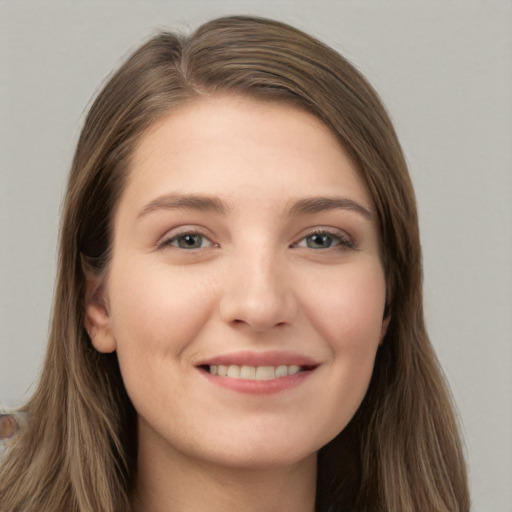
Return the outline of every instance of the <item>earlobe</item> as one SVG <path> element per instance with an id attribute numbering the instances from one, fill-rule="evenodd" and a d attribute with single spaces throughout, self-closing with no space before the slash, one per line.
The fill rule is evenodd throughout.
<path id="1" fill-rule="evenodd" d="M 86 280 L 86 292 L 85 301 L 86 305 L 85 312 L 85 327 L 93 345 L 97 351 L 104 353 L 110 353 L 116 351 L 116 340 L 111 328 L 111 321 L 107 298 L 105 292 L 105 288 L 100 277 L 93 273 L 82 259 L 82 266 Z"/>
<path id="2" fill-rule="evenodd" d="M 85 325 L 87 331 L 91 339 L 92 344 L 99 352 L 106 353 L 110 353 L 116 351 L 116 343 L 114 335 L 111 328 L 110 317 L 107 307 L 103 304 L 94 299 L 90 299 L 86 306 Z"/>

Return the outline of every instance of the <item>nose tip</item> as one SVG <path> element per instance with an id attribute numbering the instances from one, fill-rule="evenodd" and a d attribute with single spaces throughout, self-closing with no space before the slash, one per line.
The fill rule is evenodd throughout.
<path id="1" fill-rule="evenodd" d="M 297 305 L 290 281 L 285 272 L 280 271 L 272 265 L 268 265 L 264 268 L 247 269 L 237 275 L 233 272 L 224 289 L 220 307 L 221 316 L 224 321 L 234 326 L 246 326 L 257 332 L 264 332 L 273 328 L 291 324 L 297 312 Z"/>
<path id="2" fill-rule="evenodd" d="M 286 314 L 282 314 L 282 310 L 277 303 L 263 302 L 258 302 L 246 302 L 245 304 L 239 303 L 237 311 L 227 317 L 229 322 L 234 325 L 247 325 L 257 332 L 264 332 L 270 329 L 289 323 L 289 319 Z"/>

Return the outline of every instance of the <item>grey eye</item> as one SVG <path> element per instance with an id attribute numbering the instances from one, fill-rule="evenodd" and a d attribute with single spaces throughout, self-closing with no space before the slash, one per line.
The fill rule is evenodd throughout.
<path id="1" fill-rule="evenodd" d="M 188 233 L 186 234 L 180 235 L 174 238 L 173 244 L 181 248 L 186 249 L 191 249 L 202 248 L 204 240 L 203 236 L 199 234 L 194 234 Z"/>
<path id="2" fill-rule="evenodd" d="M 324 233 L 326 234 L 314 234 L 309 236 L 305 238 L 306 242 L 306 247 L 314 249 L 325 249 L 340 244 L 340 240 L 336 237 L 332 235 Z"/>

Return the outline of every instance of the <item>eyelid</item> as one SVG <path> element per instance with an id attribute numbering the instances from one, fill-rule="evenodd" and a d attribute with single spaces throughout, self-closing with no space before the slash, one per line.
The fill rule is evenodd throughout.
<path id="1" fill-rule="evenodd" d="M 180 226 L 167 231 L 165 235 L 160 238 L 156 245 L 157 249 L 168 247 L 173 247 L 180 248 L 170 244 L 179 237 L 185 235 L 197 235 L 202 237 L 210 242 L 209 247 L 214 247 L 219 246 L 212 239 L 212 235 L 207 233 L 207 230 L 198 226 L 185 225 L 187 226 Z M 186 249 L 190 251 L 204 249 L 205 247 L 197 248 Z"/>
<path id="2" fill-rule="evenodd" d="M 327 235 L 339 240 L 340 243 L 328 248 L 321 249 L 325 251 L 331 249 L 356 249 L 356 245 L 352 237 L 345 231 L 339 228 L 322 226 L 318 226 L 307 230 L 298 237 L 297 241 L 290 245 L 292 247 L 303 247 L 298 245 L 307 238 L 314 235 Z"/>

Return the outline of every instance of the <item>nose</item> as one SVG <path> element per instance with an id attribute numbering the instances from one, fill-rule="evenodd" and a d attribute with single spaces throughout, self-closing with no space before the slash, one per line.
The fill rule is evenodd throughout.
<path id="1" fill-rule="evenodd" d="M 232 260 L 224 280 L 223 293 L 220 303 L 220 314 L 223 321 L 233 326 L 246 326 L 257 332 L 264 332 L 276 327 L 288 325 L 293 322 L 298 310 L 298 305 L 286 263 L 281 260 L 277 256 L 261 252 L 238 256 Z"/>

